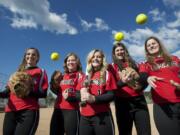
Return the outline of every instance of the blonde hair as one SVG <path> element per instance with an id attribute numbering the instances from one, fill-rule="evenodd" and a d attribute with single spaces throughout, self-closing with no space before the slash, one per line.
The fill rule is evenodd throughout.
<path id="1" fill-rule="evenodd" d="M 95 49 L 91 51 L 90 51 L 87 57 L 87 61 L 86 59 L 87 63 L 86 72 L 88 76 L 89 81 L 91 77 L 94 72 L 94 70 L 91 64 L 92 60 L 92 58 L 93 58 L 95 53 L 97 52 L 101 52 L 100 53 L 102 57 L 102 64 L 99 70 L 100 70 L 100 83 L 103 84 L 106 82 L 106 72 L 108 64 L 107 64 L 105 55 L 104 54 L 102 50 Z"/>
<path id="2" fill-rule="evenodd" d="M 147 38 L 144 45 L 145 49 L 145 53 L 147 61 L 152 65 L 154 66 L 155 65 L 154 60 L 156 56 L 154 56 L 154 55 L 149 53 L 147 49 L 147 42 L 152 39 L 154 39 L 159 45 L 159 50 L 158 55 L 159 55 L 164 58 L 166 64 L 168 64 L 170 66 L 172 64 L 172 60 L 170 55 L 164 46 L 161 42 L 157 37 L 152 36 L 148 38 Z"/>
<path id="3" fill-rule="evenodd" d="M 24 54 L 23 59 L 21 63 L 18 68 L 18 71 L 22 71 L 26 70 L 26 63 L 27 65 L 26 61 L 26 57 L 27 51 L 32 49 L 35 50 L 35 51 L 37 55 L 37 59 L 36 64 L 39 62 L 40 56 L 39 50 L 37 48 L 31 47 L 32 48 L 27 48 Z"/>

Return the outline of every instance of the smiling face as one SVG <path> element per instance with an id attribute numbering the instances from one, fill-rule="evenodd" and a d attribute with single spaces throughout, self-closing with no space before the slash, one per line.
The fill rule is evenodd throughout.
<path id="1" fill-rule="evenodd" d="M 159 44 L 156 40 L 152 38 L 153 39 L 149 39 L 146 43 L 145 48 L 146 46 L 146 51 L 151 55 L 155 55 L 159 54 L 160 49 L 160 45 Z"/>
<path id="2" fill-rule="evenodd" d="M 76 57 L 73 55 L 69 56 L 67 59 L 67 63 L 66 61 L 67 68 L 69 72 L 73 72 L 77 70 L 78 63 Z"/>
<path id="3" fill-rule="evenodd" d="M 102 66 L 103 62 L 103 57 L 101 53 L 102 52 L 96 51 L 98 52 L 95 52 L 91 60 L 91 64 L 92 66 L 95 70 L 100 68 Z"/>
<path id="4" fill-rule="evenodd" d="M 125 56 L 125 51 L 123 47 L 121 46 L 119 46 L 115 48 L 114 53 L 115 57 L 119 60 L 123 60 Z"/>
<path id="5" fill-rule="evenodd" d="M 36 66 L 37 63 L 39 59 L 39 56 L 36 50 L 34 49 L 28 49 L 26 52 L 25 56 L 24 60 L 25 59 L 27 67 L 28 66 Z"/>

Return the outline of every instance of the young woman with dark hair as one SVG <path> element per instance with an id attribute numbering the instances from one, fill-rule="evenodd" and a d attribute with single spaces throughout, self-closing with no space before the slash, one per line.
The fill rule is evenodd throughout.
<path id="1" fill-rule="evenodd" d="M 147 73 L 149 76 L 147 80 L 152 89 L 151 90 L 152 97 L 154 104 L 153 103 L 153 108 L 154 118 L 155 124 L 160 135 L 180 135 L 180 60 L 178 57 L 170 55 L 166 50 L 164 46 L 157 37 L 149 37 L 145 42 L 145 52 L 147 61 L 141 65 L 142 67 L 142 71 Z"/>
<path id="2" fill-rule="evenodd" d="M 146 101 L 144 95 L 143 96 L 143 91 L 147 85 L 146 78 L 147 80 L 147 76 L 145 73 L 141 72 L 138 66 L 134 60 L 131 57 L 126 47 L 123 43 L 118 42 L 113 46 L 112 53 L 113 63 L 109 66 L 109 70 L 112 72 L 116 79 L 117 83 L 118 89 L 116 92 L 115 104 L 117 124 L 119 129 L 119 134 L 122 135 L 131 135 L 132 133 L 133 122 L 134 122 L 137 132 L 138 135 L 151 135 L 150 119 Z"/>
<path id="3" fill-rule="evenodd" d="M 84 73 L 82 72 L 82 68 L 79 57 L 74 53 L 69 53 L 64 60 L 64 71 L 63 75 L 60 71 L 55 71 L 52 76 L 51 79 L 51 89 L 57 96 L 56 102 L 55 104 L 55 108 L 52 116 L 50 128 L 50 135 L 64 135 L 64 133 L 67 135 L 76 135 L 78 134 L 79 120 L 79 107 L 78 102 L 80 98 L 79 96 L 78 98 L 76 93 L 80 90 L 82 85 L 82 81 L 84 77 Z"/>

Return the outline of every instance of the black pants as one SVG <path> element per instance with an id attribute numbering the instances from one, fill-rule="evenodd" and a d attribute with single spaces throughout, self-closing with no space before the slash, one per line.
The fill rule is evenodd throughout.
<path id="1" fill-rule="evenodd" d="M 50 135 L 64 135 L 64 132 L 67 135 L 78 135 L 79 118 L 79 112 L 76 110 L 68 110 L 54 109 L 54 111 L 51 119 L 50 130 Z"/>
<path id="2" fill-rule="evenodd" d="M 154 104 L 153 106 L 154 118 L 155 124 L 160 135 L 180 135 L 180 103 L 166 103 L 168 104 L 157 105 L 159 104 Z"/>
<path id="3" fill-rule="evenodd" d="M 39 120 L 39 110 L 20 110 L 22 111 L 10 112 L 5 113 L 3 128 L 3 135 L 34 135 L 38 126 Z"/>
<path id="4" fill-rule="evenodd" d="M 80 124 L 79 129 L 80 135 L 114 135 L 114 130 L 113 121 L 110 113 L 108 112 L 104 112 L 106 113 L 101 113 L 94 116 L 89 117 L 81 116 L 80 120 Z"/>
<path id="5" fill-rule="evenodd" d="M 121 98 L 116 98 L 115 102 L 116 112 L 117 123 L 120 135 L 132 135 L 132 131 L 133 123 L 134 121 L 135 125 L 137 132 L 138 135 L 151 135 L 151 131 L 150 120 L 149 112 L 147 106 L 144 96 L 137 96 L 139 97 Z"/>

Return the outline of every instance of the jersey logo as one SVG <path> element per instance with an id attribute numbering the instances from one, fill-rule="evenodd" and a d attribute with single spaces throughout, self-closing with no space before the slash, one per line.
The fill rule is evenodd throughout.
<path id="1" fill-rule="evenodd" d="M 63 85 L 74 85 L 74 83 L 73 79 L 68 79 L 70 80 L 62 80 L 60 84 Z"/>
<path id="2" fill-rule="evenodd" d="M 94 84 L 99 86 L 100 84 L 100 80 L 96 79 L 95 80 L 91 80 L 91 82 L 89 83 Z"/>

